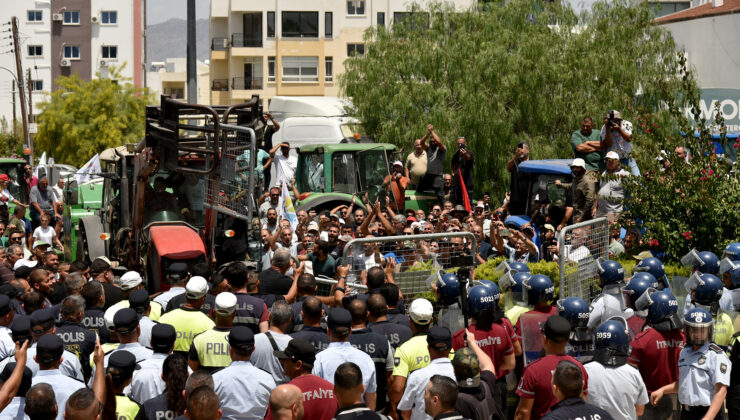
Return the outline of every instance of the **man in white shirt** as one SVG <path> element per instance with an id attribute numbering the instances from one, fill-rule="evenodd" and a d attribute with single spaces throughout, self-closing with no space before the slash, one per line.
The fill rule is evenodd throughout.
<path id="1" fill-rule="evenodd" d="M 280 186 L 284 183 L 290 185 L 291 180 L 294 178 L 297 167 L 297 158 L 290 155 L 290 146 L 286 141 L 273 147 L 269 153 L 275 164 L 276 172 L 275 186 Z M 275 153 L 279 150 L 280 148 L 280 153 Z"/>

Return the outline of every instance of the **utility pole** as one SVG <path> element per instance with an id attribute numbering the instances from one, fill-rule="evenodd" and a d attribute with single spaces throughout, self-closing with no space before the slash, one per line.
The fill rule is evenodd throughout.
<path id="1" fill-rule="evenodd" d="M 197 72 L 196 37 L 196 15 L 195 0 L 187 0 L 187 45 L 186 54 L 187 86 L 188 103 L 198 103 L 197 78 Z"/>
<path id="2" fill-rule="evenodd" d="M 28 118 L 29 124 L 34 122 L 34 117 L 32 105 L 32 95 L 33 89 L 31 75 L 31 70 L 29 67 L 27 70 L 28 96 L 29 116 Z M 28 139 L 29 143 L 29 147 L 31 150 L 31 158 L 33 155 L 34 150 L 33 143 L 33 136 L 29 128 Z"/>
<path id="3" fill-rule="evenodd" d="M 21 53 L 18 32 L 18 19 L 14 16 L 12 19 L 12 33 L 14 48 L 14 50 L 18 83 L 18 88 L 20 100 L 23 129 L 23 134 L 26 145 L 31 151 L 31 153 L 28 157 L 29 163 L 33 164 L 33 149 L 30 140 L 28 129 L 28 123 L 26 103 L 26 99 L 24 91 L 23 76 L 21 61 Z"/>
<path id="4" fill-rule="evenodd" d="M 12 94 L 13 116 L 12 127 L 13 133 L 13 137 L 17 136 L 16 105 L 16 84 L 15 80 L 12 80 Z"/>

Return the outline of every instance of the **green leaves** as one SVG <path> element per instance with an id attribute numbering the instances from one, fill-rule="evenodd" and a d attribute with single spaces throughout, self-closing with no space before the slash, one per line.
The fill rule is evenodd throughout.
<path id="1" fill-rule="evenodd" d="M 111 67 L 107 78 L 99 75 L 90 81 L 84 81 L 75 75 L 68 77 L 61 76 L 56 80 L 60 88 L 49 96 L 41 106 L 42 111 L 37 118 L 39 125 L 39 132 L 35 140 L 37 150 L 49 152 L 58 163 L 67 163 L 79 166 L 83 165 L 89 158 L 107 148 L 118 146 L 127 143 L 136 143 L 143 137 L 145 124 L 145 105 L 152 101 L 147 92 L 130 84 L 128 79 L 122 76 L 119 68 Z"/>
<path id="2" fill-rule="evenodd" d="M 414 140 L 424 135 L 430 122 L 450 148 L 458 135 L 465 136 L 475 158 L 475 195 L 486 189 L 501 198 L 508 187 L 508 175 L 504 166 L 517 142 L 530 141 L 533 159 L 573 157 L 568 141 L 584 116 L 591 115 L 598 125 L 608 109 L 619 109 L 628 121 L 636 118 L 629 108 L 638 95 L 642 106 L 658 109 L 659 90 L 655 80 L 660 79 L 670 87 L 678 85 L 675 47 L 671 37 L 661 28 L 651 24 L 648 6 L 631 7 L 626 0 L 597 2 L 592 11 L 577 15 L 570 7 L 537 1 L 491 3 L 466 11 L 453 11 L 448 5 L 434 4 L 423 10 L 415 5 L 411 13 L 430 13 L 432 27 L 422 31 L 405 24 L 366 33 L 366 56 L 347 59 L 344 72 L 339 78 L 343 94 L 353 99 L 356 113 L 377 141 L 390 142 L 410 151 Z"/>

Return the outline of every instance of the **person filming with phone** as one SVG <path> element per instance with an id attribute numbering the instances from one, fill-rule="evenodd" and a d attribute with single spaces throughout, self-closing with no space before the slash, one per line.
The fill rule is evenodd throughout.
<path id="1" fill-rule="evenodd" d="M 507 163 L 507 169 L 510 173 L 510 198 L 507 202 L 506 206 L 510 215 L 525 215 L 527 208 L 528 188 L 531 175 L 526 172 L 520 172 L 517 167 L 523 162 L 529 160 L 530 150 L 528 143 L 520 141 L 517 145 L 513 155 Z"/>

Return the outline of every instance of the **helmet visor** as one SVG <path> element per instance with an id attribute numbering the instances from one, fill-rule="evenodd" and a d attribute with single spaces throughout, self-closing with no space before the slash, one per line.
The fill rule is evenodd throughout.
<path id="1" fill-rule="evenodd" d="M 725 272 L 731 271 L 740 268 L 740 262 L 736 263 L 729 259 L 730 258 L 725 258 L 721 261 L 720 265 L 720 269 L 719 270 L 720 276 L 723 276 Z"/>
<path id="2" fill-rule="evenodd" d="M 684 287 L 686 291 L 690 292 L 696 289 L 698 286 L 703 284 L 704 282 L 698 272 L 694 272 L 689 279 L 684 282 Z"/>
<path id="3" fill-rule="evenodd" d="M 658 290 L 652 288 L 648 288 L 640 297 L 631 296 L 631 300 L 636 303 L 634 305 L 636 310 L 640 311 L 648 309 L 650 305 L 652 305 L 653 301 L 650 296 Z"/>
<path id="4" fill-rule="evenodd" d="M 695 248 L 690 251 L 681 259 L 681 264 L 686 268 L 690 270 L 703 264 L 703 261 L 699 258 L 698 253 Z"/>
<path id="5" fill-rule="evenodd" d="M 698 346 L 705 344 L 712 341 L 713 331 L 713 320 L 712 322 L 697 324 L 684 321 L 685 329 L 685 335 L 687 344 Z"/>

